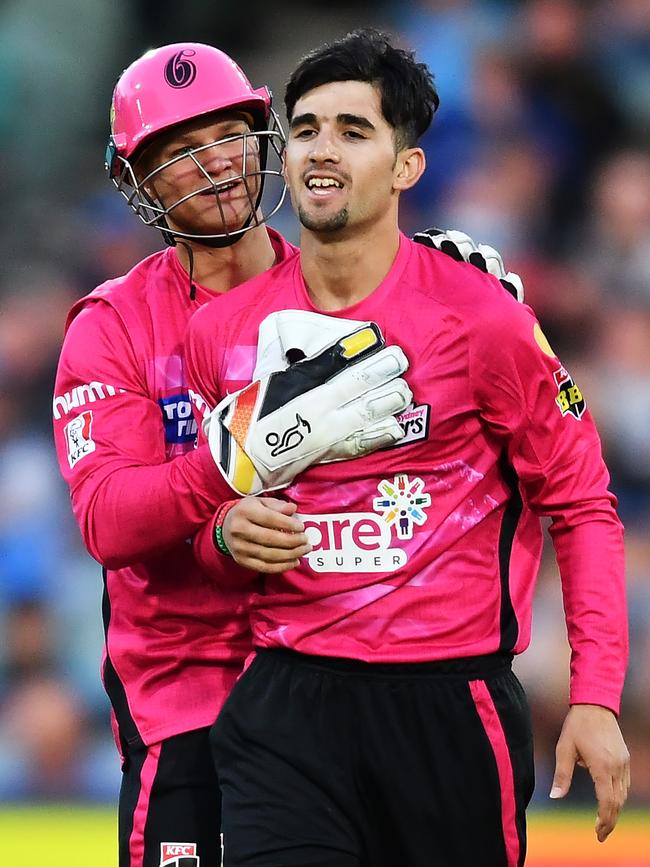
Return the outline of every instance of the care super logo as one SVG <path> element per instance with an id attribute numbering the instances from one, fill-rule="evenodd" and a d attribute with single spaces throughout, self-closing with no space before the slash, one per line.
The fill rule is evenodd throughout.
<path id="1" fill-rule="evenodd" d="M 200 858 L 196 855 L 197 847 L 197 843 L 181 843 L 163 842 L 161 845 L 161 854 L 160 867 L 199 867 L 200 863 Z"/>
<path id="2" fill-rule="evenodd" d="M 314 572 L 393 572 L 405 565 L 409 556 L 404 549 L 395 545 L 395 541 L 412 538 L 414 524 L 423 525 L 427 519 L 426 509 L 431 503 L 430 495 L 423 493 L 424 483 L 420 478 L 411 479 L 405 474 L 398 474 L 391 480 L 382 480 L 377 487 L 382 496 L 374 499 L 373 507 L 377 512 L 365 512 L 335 513 L 315 515 L 300 514 L 309 541 L 314 549 L 305 557 Z"/>

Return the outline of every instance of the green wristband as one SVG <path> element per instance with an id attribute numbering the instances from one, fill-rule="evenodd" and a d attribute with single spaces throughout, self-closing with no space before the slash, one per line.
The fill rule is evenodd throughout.
<path id="1" fill-rule="evenodd" d="M 223 529 L 221 525 L 217 525 L 214 531 L 214 535 L 217 547 L 223 554 L 228 556 L 232 556 L 232 555 L 223 537 Z"/>

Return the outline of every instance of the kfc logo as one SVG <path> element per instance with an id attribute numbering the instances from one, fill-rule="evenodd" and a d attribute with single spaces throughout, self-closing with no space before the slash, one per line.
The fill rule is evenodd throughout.
<path id="1" fill-rule="evenodd" d="M 82 413 L 67 424 L 64 429 L 67 447 L 67 452 L 70 468 L 74 467 L 78 461 L 95 451 L 96 446 L 91 434 L 93 415 L 92 411 L 89 410 Z"/>
<path id="2" fill-rule="evenodd" d="M 200 859 L 196 854 L 197 848 L 197 843 L 168 843 L 161 843 L 161 856 L 160 867 L 199 867 Z"/>

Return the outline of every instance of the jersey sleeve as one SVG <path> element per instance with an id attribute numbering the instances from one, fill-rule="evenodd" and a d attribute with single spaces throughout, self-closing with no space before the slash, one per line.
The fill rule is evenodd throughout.
<path id="1" fill-rule="evenodd" d="M 86 305 L 69 325 L 58 366 L 53 406 L 55 442 L 60 468 L 69 486 L 73 509 L 89 552 L 108 569 L 130 565 L 191 536 L 212 517 L 218 505 L 232 495 L 205 446 L 166 463 L 163 423 L 160 407 L 147 393 L 143 360 L 139 356 L 120 317 L 111 305 L 100 301 Z"/>
<path id="2" fill-rule="evenodd" d="M 609 475 L 603 460 L 599 437 L 580 388 L 553 352 L 530 309 L 507 300 L 497 318 L 489 314 L 470 341 L 470 366 L 473 389 L 483 419 L 503 448 L 517 476 L 527 503 L 536 514 L 552 518 L 550 528 L 561 576 L 568 637 L 571 648 L 571 702 L 600 704 L 618 713 L 628 654 L 627 618 L 624 569 L 623 530 L 615 510 L 616 499 L 608 489 Z"/>

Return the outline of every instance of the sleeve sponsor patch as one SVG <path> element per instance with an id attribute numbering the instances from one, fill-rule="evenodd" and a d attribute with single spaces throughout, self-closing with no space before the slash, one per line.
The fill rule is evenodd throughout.
<path id="1" fill-rule="evenodd" d="M 181 393 L 159 399 L 165 431 L 165 439 L 167 443 L 186 443 L 193 442 L 196 438 L 198 428 L 192 412 L 192 405 L 189 394 Z"/>
<path id="2" fill-rule="evenodd" d="M 61 395 L 55 395 L 53 399 L 53 418 L 59 420 L 63 415 L 67 415 L 87 404 L 102 400 L 120 393 L 125 393 L 126 389 L 96 381 L 78 385 Z"/>
<path id="3" fill-rule="evenodd" d="M 566 369 L 562 366 L 554 372 L 554 377 L 558 390 L 558 395 L 555 400 L 560 410 L 562 416 L 572 415 L 576 420 L 581 420 L 586 408 L 586 403 L 583 395 L 579 387 L 574 381 Z"/>
<path id="4" fill-rule="evenodd" d="M 558 389 L 558 394 L 555 401 L 563 417 L 569 415 L 573 416 L 577 421 L 581 420 L 586 408 L 586 404 L 583 394 L 564 366 L 560 365 L 559 369 L 555 370 L 553 375 Z M 557 355 L 550 345 L 539 324 L 535 323 L 533 330 L 533 335 L 537 345 L 546 356 L 557 359 Z"/>
<path id="5" fill-rule="evenodd" d="M 92 410 L 87 410 L 76 417 L 65 426 L 64 431 L 66 442 L 68 459 L 70 468 L 73 468 L 78 462 L 89 454 L 95 451 L 96 447 L 95 443 L 92 438 L 92 428 L 93 414 Z"/>

